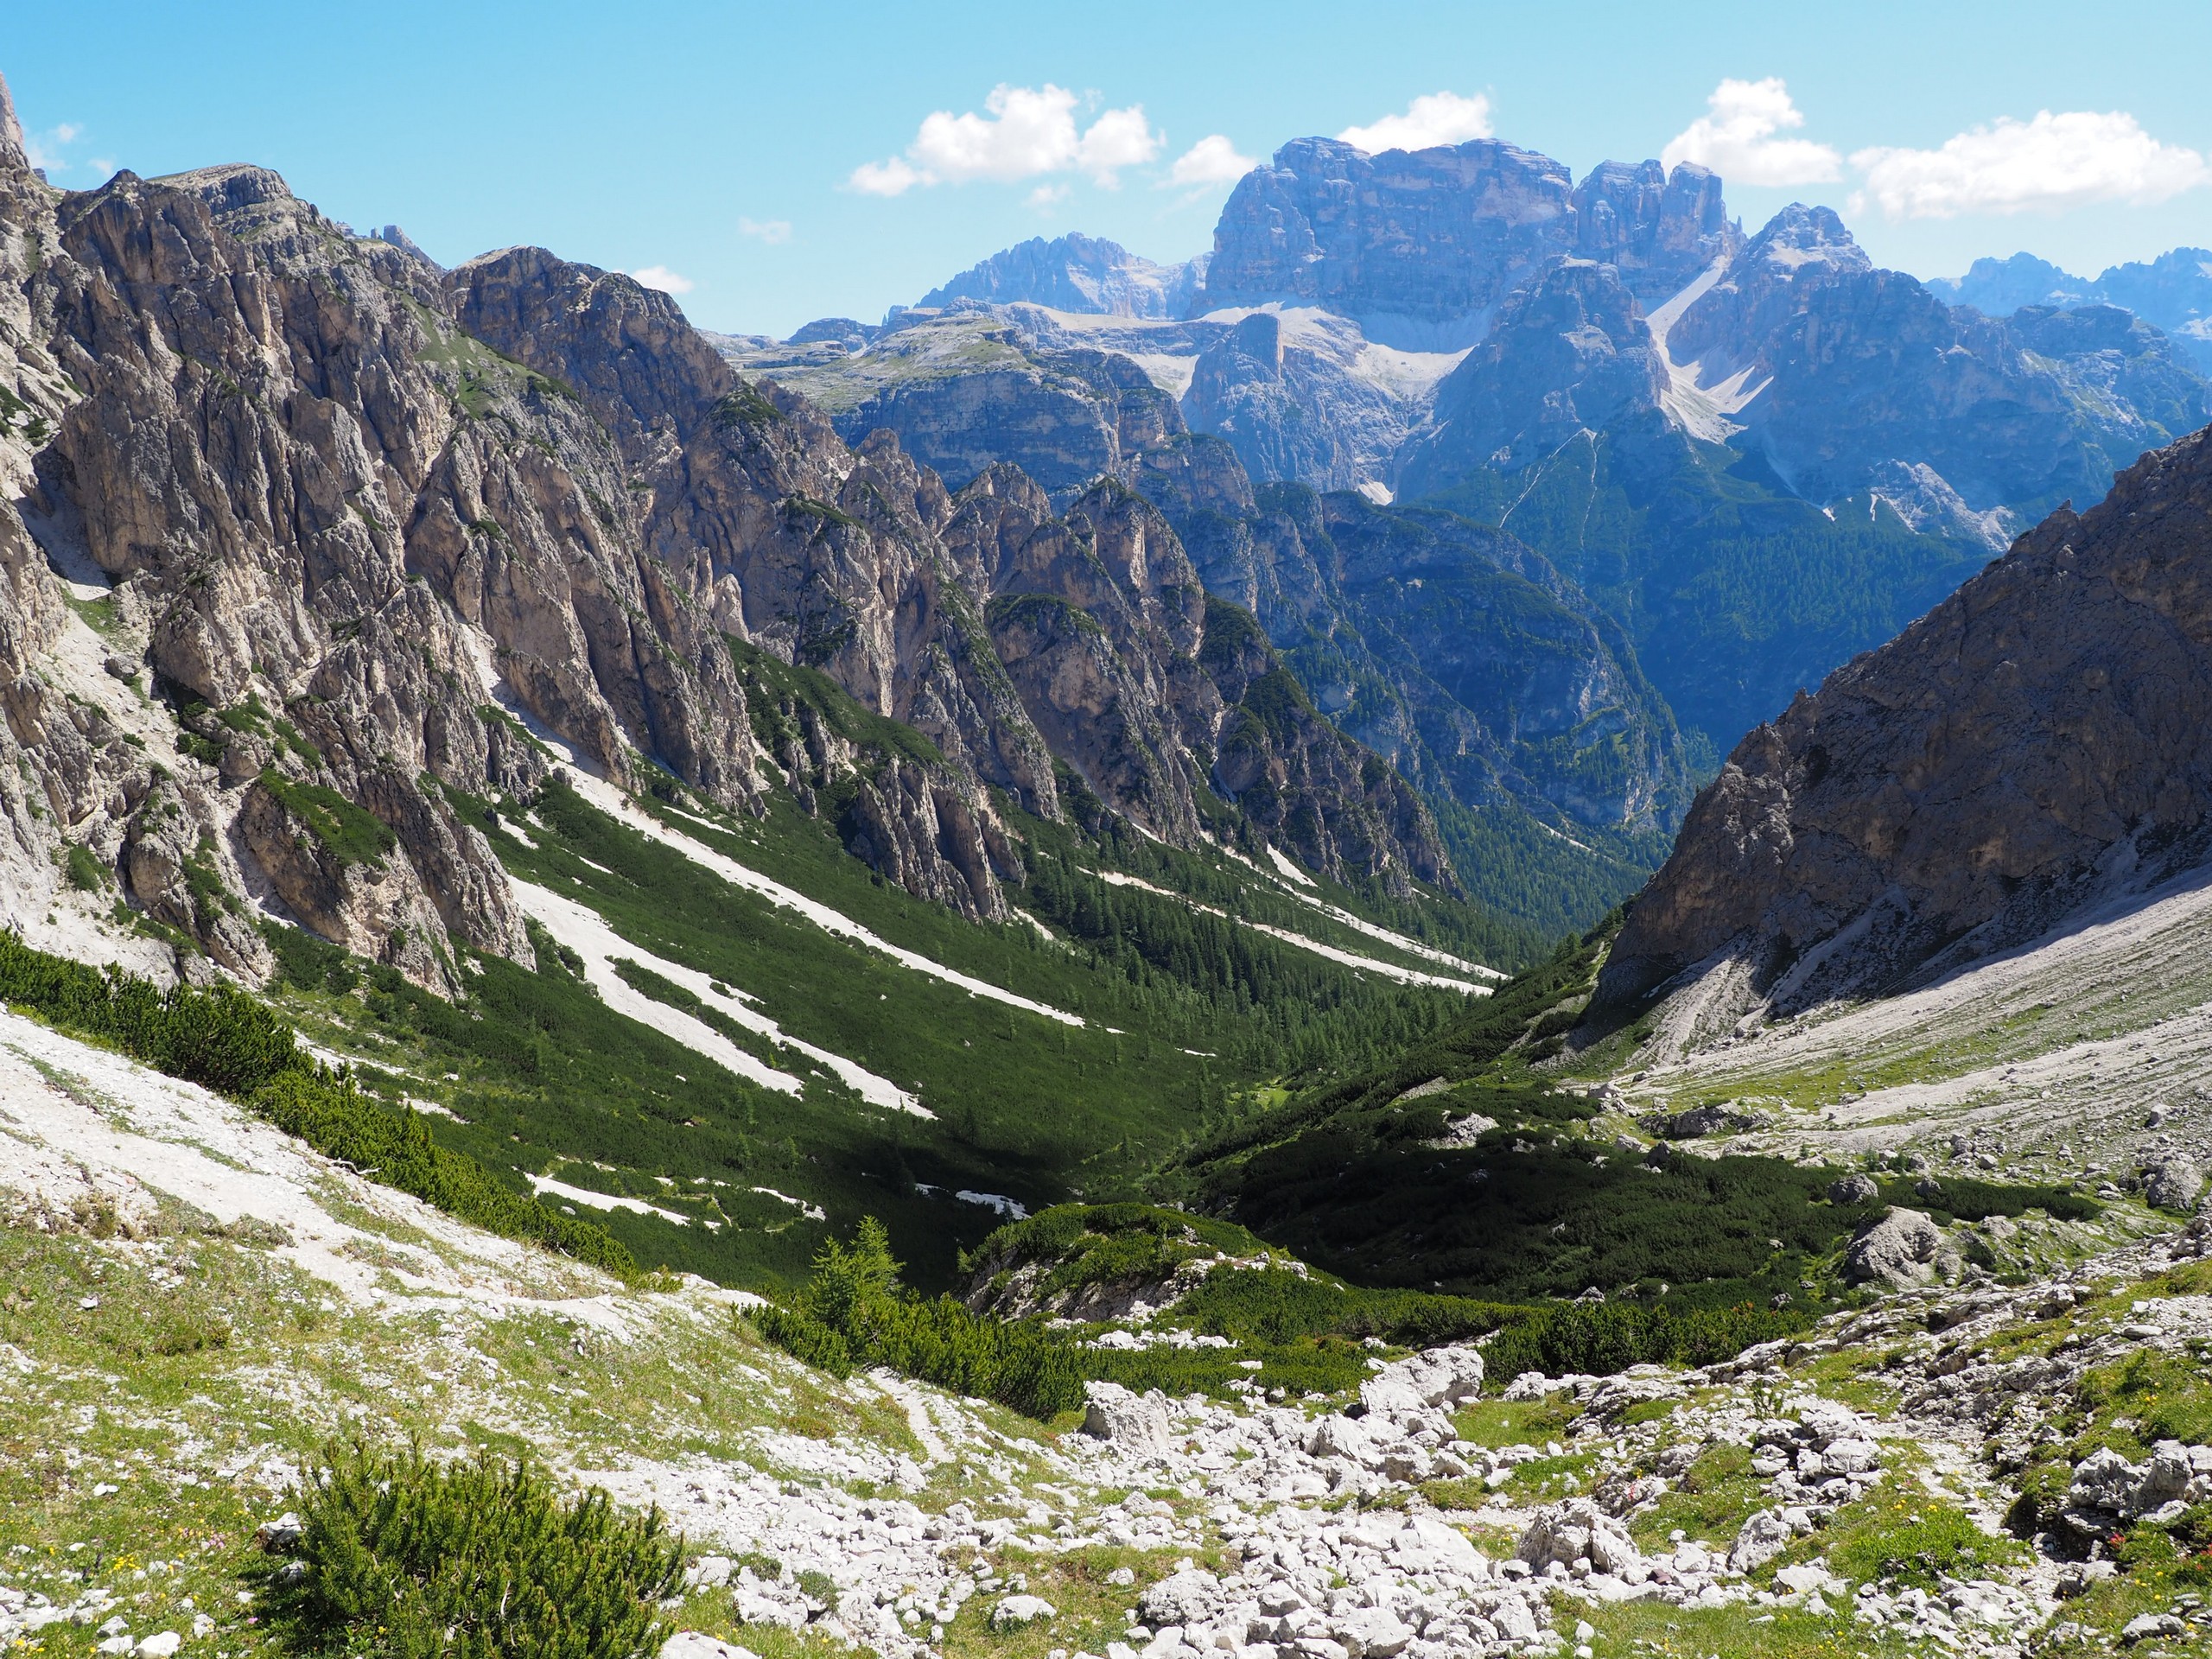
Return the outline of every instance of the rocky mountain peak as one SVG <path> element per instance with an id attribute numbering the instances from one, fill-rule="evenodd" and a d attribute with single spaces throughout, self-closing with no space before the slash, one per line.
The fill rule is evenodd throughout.
<path id="1" fill-rule="evenodd" d="M 1049 240 L 1036 237 L 992 256 L 924 296 L 917 308 L 941 308 L 963 299 L 994 303 L 1030 302 L 1064 312 L 1164 319 L 1183 316 L 1205 269 L 1207 256 L 1167 266 L 1141 257 L 1113 241 L 1071 233 Z"/>
<path id="2" fill-rule="evenodd" d="M 1491 311 L 1531 269 L 1573 245 L 1573 181 L 1565 167 L 1548 157 L 1495 140 L 1371 156 L 1337 139 L 1295 139 L 1237 182 L 1217 228 L 1213 257 L 1193 312 L 1281 301 L 1318 306 L 1357 320 L 1371 340 L 1411 350 L 1457 349 L 1480 337 Z"/>
<path id="3" fill-rule="evenodd" d="M 1732 257 L 1743 245 L 1741 229 L 1727 218 L 1719 175 L 1692 163 L 1679 164 L 1669 175 L 1657 160 L 1639 163 L 1603 162 L 1574 191 L 1577 256 L 1618 267 L 1639 298 L 1651 305 L 1674 294 L 1717 259 Z"/>
<path id="4" fill-rule="evenodd" d="M 219 164 L 161 177 L 156 182 L 200 198 L 218 215 L 296 200 L 286 181 L 274 170 L 251 163 Z"/>
<path id="5" fill-rule="evenodd" d="M 0 174 L 27 175 L 30 170 L 22 130 L 4 77 L 0 77 Z"/>
<path id="6" fill-rule="evenodd" d="M 1439 386 L 1432 428 L 1402 455 L 1400 493 L 1411 498 L 1446 486 L 1478 465 L 1512 470 L 1549 454 L 1577 431 L 1599 429 L 1630 414 L 1658 408 L 1667 381 L 1665 367 L 1636 296 L 1613 264 L 1569 258 L 1557 263 L 1505 302 L 1489 335 Z"/>
<path id="7" fill-rule="evenodd" d="M 1951 304 L 1971 306 L 1990 316 L 2003 316 L 2028 305 L 2065 305 L 2081 303 L 2089 297 L 2093 285 L 2024 251 L 2003 260 L 1987 257 L 1975 260 L 1964 277 L 1932 279 L 1924 283 L 1931 291 Z"/>
<path id="8" fill-rule="evenodd" d="M 1863 270 L 1872 269 L 1872 262 L 1833 208 L 1793 202 L 1778 212 L 1744 247 L 1738 264 L 1747 266 L 1755 264 L 1794 276 L 1814 265 L 1834 270 Z"/>
<path id="9" fill-rule="evenodd" d="M 2212 835 L 2212 435 L 2202 433 L 2143 459 L 2086 515 L 2063 507 L 1897 639 L 1853 663 L 1744 740 L 1692 809 L 1672 856 L 1635 906 L 1601 981 L 1600 1000 L 1624 1004 L 1669 982 L 1699 986 L 1700 1031 L 1726 1032 L 1746 1009 L 1792 1013 L 1832 1000 L 1884 992 L 2031 938 L 2092 899 L 2146 887 L 2201 861 Z"/>

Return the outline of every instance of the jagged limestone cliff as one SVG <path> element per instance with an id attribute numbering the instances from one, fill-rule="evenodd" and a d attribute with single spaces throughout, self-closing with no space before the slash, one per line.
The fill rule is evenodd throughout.
<path id="1" fill-rule="evenodd" d="M 458 806 L 535 790 L 552 764 L 549 741 L 624 786 L 680 786 L 730 810 L 753 810 L 770 788 L 834 804 L 846 845 L 907 889 L 984 919 L 1007 915 L 1001 883 L 1023 869 L 1001 799 L 1049 820 L 1065 817 L 1053 749 L 993 638 L 993 573 L 953 545 L 961 503 L 887 435 L 849 447 L 810 406 L 741 377 L 660 293 L 535 249 L 506 249 L 446 272 L 397 238 L 354 237 L 258 167 L 232 166 L 61 193 L 31 173 L 10 116 L 0 122 L 0 387 L 6 388 L 0 642 L 13 764 L 4 771 L 17 922 L 40 927 L 48 894 L 120 891 L 138 928 L 248 978 L 268 971 L 257 907 L 442 990 L 458 985 L 448 941 L 526 961 L 531 946 L 499 862 Z M 1198 687 L 1196 714 L 1168 714 L 1165 792 L 1084 785 L 1151 832 L 1194 845 L 1210 791 L 1219 831 L 1244 834 L 1231 787 L 1211 769 L 1229 709 L 1198 664 L 1205 619 L 1195 597 L 1188 635 L 1125 630 L 1108 653 L 1114 671 L 1140 686 L 1179 676 Z M 1325 873 L 1393 887 L 1450 876 L 1418 807 L 1382 827 L 1364 789 L 1308 794 L 1315 826 L 1294 842 Z M 912 726 L 915 742 L 851 742 L 747 671 L 746 651 L 824 671 L 869 709 Z M 1163 569 L 1182 556 L 1156 514 L 1149 530 Z M 1116 572 L 1128 603 L 1147 604 L 1141 573 Z M 166 955 L 111 936 L 98 950 Z"/>

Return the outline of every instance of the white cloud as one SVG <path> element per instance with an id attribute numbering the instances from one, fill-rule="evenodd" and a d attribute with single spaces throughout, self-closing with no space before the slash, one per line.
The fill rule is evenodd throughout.
<path id="1" fill-rule="evenodd" d="M 1871 200 L 1891 219 L 1955 217 L 1961 213 L 2012 213 L 2027 211 L 2053 212 L 2095 202 L 2158 203 L 2212 180 L 2205 158 L 2195 150 L 2156 141 L 2127 112 L 2042 111 L 2026 123 L 2007 118 L 1955 136 L 1936 149 L 1873 148 L 1854 152 L 1851 161 L 1866 174 L 1865 188 L 1853 197 L 1852 210 L 1859 213 Z"/>
<path id="2" fill-rule="evenodd" d="M 1228 137 L 1217 134 L 1203 137 L 1175 162 L 1160 188 L 1183 188 L 1198 189 L 1235 181 L 1258 164 L 1255 160 L 1239 154 Z"/>
<path id="3" fill-rule="evenodd" d="M 1165 137 L 1149 129 L 1141 105 L 1104 111 L 1085 133 L 1077 148 L 1077 165 L 1103 188 L 1118 188 L 1120 169 L 1150 162 L 1161 152 Z"/>
<path id="4" fill-rule="evenodd" d="M 1720 175 L 1726 182 L 1753 186 L 1783 187 L 1835 181 L 1841 176 L 1841 157 L 1833 147 L 1803 139 L 1778 137 L 1777 133 L 1803 126 L 1805 118 L 1796 107 L 1781 78 L 1770 77 L 1757 81 L 1724 79 L 1708 100 L 1708 113 L 1696 119 L 1662 150 L 1662 162 L 1669 169 L 1684 162 L 1703 166 Z"/>
<path id="5" fill-rule="evenodd" d="M 1071 187 L 1065 183 L 1058 184 L 1041 184 L 1033 188 L 1026 198 L 1026 204 L 1031 208 L 1040 211 L 1052 207 L 1066 199 L 1071 192 Z"/>
<path id="6" fill-rule="evenodd" d="M 867 162 L 856 168 L 848 181 L 848 187 L 862 194 L 892 197 L 900 194 L 916 184 L 932 182 L 903 160 L 895 157 L 882 162 Z"/>
<path id="7" fill-rule="evenodd" d="M 1492 136 L 1491 105 L 1487 95 L 1465 99 L 1448 91 L 1416 97 L 1404 113 L 1384 116 L 1370 125 L 1347 127 L 1337 137 L 1371 155 L 1392 149 L 1414 150 L 1441 145 L 1449 145 Z"/>
<path id="8" fill-rule="evenodd" d="M 51 172 L 65 169 L 73 165 L 60 153 L 83 134 L 84 128 L 79 124 L 64 123 L 40 134 L 26 134 L 25 150 L 30 165 Z"/>
<path id="9" fill-rule="evenodd" d="M 693 290 L 695 284 L 692 281 L 663 266 L 653 265 L 635 270 L 626 273 L 643 286 L 679 296 Z"/>
<path id="10" fill-rule="evenodd" d="M 756 238 L 772 246 L 789 241 L 793 229 L 789 221 L 779 219 L 758 221 L 741 215 L 738 221 L 738 229 L 741 235 Z"/>
<path id="11" fill-rule="evenodd" d="M 916 186 L 988 181 L 1008 182 L 1057 173 L 1083 171 L 1105 188 L 1116 188 L 1121 169 L 1150 162 L 1159 155 L 1165 139 L 1148 126 L 1141 105 L 1104 111 L 1087 129 L 1078 130 L 1076 93 L 1049 83 L 1039 89 L 999 85 L 986 99 L 987 114 L 938 111 L 925 117 L 903 156 L 860 165 L 847 180 L 849 188 L 865 194 L 894 197 Z"/>

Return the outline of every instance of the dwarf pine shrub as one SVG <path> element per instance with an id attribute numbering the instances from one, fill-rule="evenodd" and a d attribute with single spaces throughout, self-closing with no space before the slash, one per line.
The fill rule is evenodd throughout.
<path id="1" fill-rule="evenodd" d="M 567 1497 L 525 1460 L 511 1464 L 486 1453 L 473 1461 L 441 1467 L 416 1451 L 395 1455 L 357 1445 L 331 1448 L 296 1501 L 304 1529 L 289 1562 L 263 1570 L 270 1622 L 308 1653 L 372 1652 L 392 1659 L 623 1659 L 656 1652 L 669 1633 L 655 1605 L 678 1584 L 683 1552 L 656 1509 L 640 1516 L 618 1513 L 602 1491 Z"/>
<path id="2" fill-rule="evenodd" d="M 813 1276 L 789 1303 L 757 1309 L 753 1321 L 763 1335 L 801 1360 L 842 1376 L 855 1366 L 880 1366 L 957 1391 L 995 1402 L 1041 1420 L 1084 1403 L 1084 1372 L 1071 1344 L 1039 1325 L 979 1316 L 948 1295 L 925 1300 L 902 1286 L 884 1225 L 873 1217 L 862 1219 L 850 1245 L 828 1240 L 815 1258 Z"/>

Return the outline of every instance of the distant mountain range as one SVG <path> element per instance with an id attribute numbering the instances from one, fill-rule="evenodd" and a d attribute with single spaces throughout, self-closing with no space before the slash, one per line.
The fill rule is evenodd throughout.
<path id="1" fill-rule="evenodd" d="M 2070 309 L 2090 305 L 2120 306 L 2171 335 L 2206 372 L 2212 372 L 2212 249 L 2176 248 L 2155 259 L 2111 267 L 2094 281 L 2074 276 L 2046 261 L 2022 251 L 2003 260 L 1986 257 L 1976 261 L 1963 278 L 1930 280 L 1925 286 L 1950 304 L 1972 306 L 1991 316 L 2002 316 L 2031 306 Z"/>
<path id="2" fill-rule="evenodd" d="M 1014 463 L 1063 501 L 1105 473 L 1154 498 L 1176 524 L 1211 590 L 1251 606 L 1315 702 L 1397 761 L 1442 810 L 1516 810 L 1583 844 L 1671 828 L 1690 779 L 1739 734 L 1936 601 L 2029 523 L 2067 500 L 2093 501 L 2135 457 L 2212 420 L 2198 324 L 2212 257 L 2179 252 L 2084 283 L 2022 257 L 1945 285 L 1878 269 L 1832 210 L 1792 205 L 1751 236 L 1727 216 L 1720 178 L 1700 168 L 1605 162 L 1580 181 L 1551 158 L 1495 140 L 1374 156 L 1333 139 L 1292 142 L 1231 192 L 1208 257 L 1164 267 L 1086 236 L 1029 241 L 982 263 L 875 326 L 826 319 L 784 342 L 721 340 L 726 357 L 818 403 L 849 443 L 884 427 L 956 488 L 996 462 Z M 1349 567 L 1316 556 L 1346 526 L 1419 501 L 1465 519 L 1446 544 L 1495 550 L 1497 533 L 1549 573 L 1535 584 L 1606 638 L 1580 658 L 1591 692 L 1570 772 L 1606 753 L 1615 785 L 1587 790 L 1535 760 L 1524 687 L 1491 674 L 1447 699 L 1485 740 L 1444 741 L 1410 710 L 1442 707 L 1420 681 L 1450 604 L 1426 585 L 1405 587 L 1383 627 Z M 1190 499 L 1161 456 L 1198 454 L 1197 438 L 1221 440 L 1242 478 Z M 1487 645 L 1531 675 L 1554 648 L 1516 634 Z M 1315 493 L 1322 505 L 1290 512 L 1274 486 Z M 1433 514 L 1397 531 L 1399 547 L 1436 532 Z"/>

